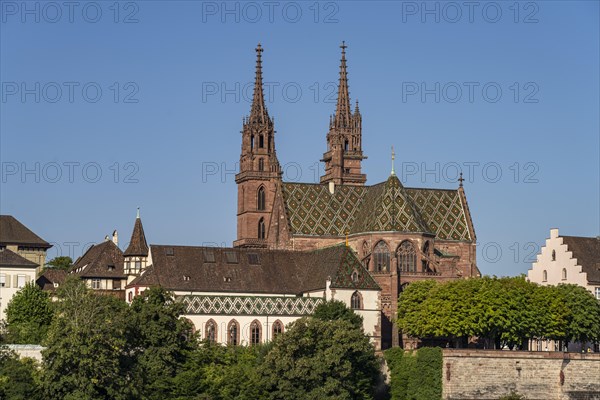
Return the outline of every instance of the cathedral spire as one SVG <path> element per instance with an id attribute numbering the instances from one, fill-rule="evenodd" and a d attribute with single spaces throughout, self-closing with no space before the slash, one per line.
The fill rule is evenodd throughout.
<path id="1" fill-rule="evenodd" d="M 338 94 L 337 103 L 334 121 L 334 126 L 339 127 L 349 127 L 351 123 L 351 110 L 347 74 L 346 55 L 345 50 L 347 47 L 343 41 L 340 47 L 342 51 L 341 55 L 340 74 L 338 89 Z"/>
<path id="2" fill-rule="evenodd" d="M 253 99 L 249 121 L 252 122 L 265 123 L 269 121 L 269 116 L 264 100 L 262 72 L 262 64 L 261 53 L 264 51 L 259 42 L 255 50 L 257 55 L 256 64 L 255 81 Z"/>

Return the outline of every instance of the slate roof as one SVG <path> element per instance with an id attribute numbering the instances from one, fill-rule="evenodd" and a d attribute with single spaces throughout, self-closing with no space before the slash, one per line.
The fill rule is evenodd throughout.
<path id="1" fill-rule="evenodd" d="M 572 251 L 573 258 L 577 258 L 577 263 L 582 266 L 582 271 L 586 273 L 587 275 L 588 282 L 600 283 L 600 239 L 592 237 L 561 236 L 563 239 L 563 243 L 567 245 L 568 251 Z"/>
<path id="2" fill-rule="evenodd" d="M 276 250 L 265 250 L 233 248 L 151 245 L 152 265 L 139 277 L 133 280 L 129 286 L 148 286 L 159 285 L 169 290 L 186 291 L 246 293 L 300 294 L 308 291 L 324 289 L 327 278 L 332 277 L 331 287 L 380 290 L 379 286 L 364 268 L 351 249 L 345 246 L 336 246 L 308 252 Z M 355 269 L 359 275 L 357 282 L 352 282 L 352 274 Z"/>
<path id="3" fill-rule="evenodd" d="M 11 215 L 0 215 L 0 244 L 5 245 L 9 244 L 24 245 L 28 245 L 32 247 L 50 248 L 52 246 L 33 232 Z"/>
<path id="4" fill-rule="evenodd" d="M 335 186 L 334 195 L 330 193 L 327 185 L 318 184 L 286 183 L 282 185 L 283 200 L 292 234 L 323 236 L 321 235 L 343 236 L 347 233 L 355 233 L 379 231 L 421 232 L 435 234 L 437 238 L 451 240 L 473 241 L 475 237 L 467 204 L 461 197 L 460 189 L 454 190 L 414 188 L 404 188 L 397 176 L 391 175 L 387 181 L 371 186 L 351 186 L 345 185 Z"/>
<path id="5" fill-rule="evenodd" d="M 130 242 L 128 247 L 123 254 L 126 256 L 147 256 L 149 249 L 146 240 L 141 219 L 139 216 L 136 219 Z"/>
<path id="6" fill-rule="evenodd" d="M 8 249 L 0 249 L 0 266 L 15 267 L 35 267 L 33 268 L 40 266 L 36 263 L 31 261 L 12 251 Z"/>
<path id="7" fill-rule="evenodd" d="M 84 255 L 77 259 L 71 268 L 70 272 L 86 278 L 126 278 L 124 271 L 124 259 L 123 252 L 111 240 L 107 240 L 99 244 L 94 245 L 87 250 Z"/>
<path id="8" fill-rule="evenodd" d="M 63 283 L 68 273 L 64 270 L 51 268 L 47 268 L 43 274 L 36 280 L 36 284 L 43 290 L 53 291 L 56 289 L 54 285 L 55 283 L 59 285 Z"/>

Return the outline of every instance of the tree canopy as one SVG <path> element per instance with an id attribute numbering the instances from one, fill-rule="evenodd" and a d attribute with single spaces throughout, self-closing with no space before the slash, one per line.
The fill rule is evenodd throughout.
<path id="1" fill-rule="evenodd" d="M 6 308 L 6 321 L 8 325 L 8 333 L 6 341 L 16 344 L 40 344 L 44 340 L 53 317 L 53 305 L 47 293 L 43 291 L 33 282 L 29 282 L 13 296 Z"/>
<path id="2" fill-rule="evenodd" d="M 600 304 L 585 288 L 575 285 L 541 286 L 527 281 L 522 277 L 505 278 L 485 277 L 481 279 L 459 280 L 441 284 L 430 281 L 417 282 L 410 285 L 400 295 L 398 309 L 398 324 L 402 331 L 412 337 L 429 338 L 446 338 L 458 344 L 466 338 L 475 336 L 485 341 L 487 347 L 496 347 L 523 348 L 530 338 L 561 340 L 565 342 L 576 341 L 600 341 Z"/>
<path id="3" fill-rule="evenodd" d="M 261 366 L 261 374 L 267 397 L 273 399 L 371 399 L 378 372 L 378 363 L 373 347 L 363 332 L 346 319 L 324 320 L 316 318 L 305 317 L 292 322 L 284 335 L 280 335 L 274 340 L 273 349 L 269 352 Z"/>

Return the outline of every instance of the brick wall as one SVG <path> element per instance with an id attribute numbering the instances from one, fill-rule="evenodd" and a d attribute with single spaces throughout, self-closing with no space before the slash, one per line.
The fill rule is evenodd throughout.
<path id="1" fill-rule="evenodd" d="M 529 400 L 600 400 L 600 353 L 530 352 L 444 349 L 442 378 L 443 384 L 443 400 L 496 400 L 514 390 Z"/>

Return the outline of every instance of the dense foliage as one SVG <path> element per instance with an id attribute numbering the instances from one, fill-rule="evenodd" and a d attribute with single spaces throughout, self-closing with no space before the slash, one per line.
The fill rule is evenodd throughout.
<path id="1" fill-rule="evenodd" d="M 378 375 L 378 362 L 372 345 L 362 331 L 362 319 L 340 302 L 325 302 L 319 309 L 316 317 L 303 318 L 290 325 L 273 342 L 249 347 L 220 345 L 208 342 L 199 342 L 190 321 L 181 317 L 183 306 L 168 292 L 159 288 L 148 289 L 135 298 L 131 306 L 112 296 L 95 294 L 78 277 L 69 277 L 56 293 L 55 314 L 43 320 L 50 324 L 41 366 L 37 368 L 33 362 L 20 360 L 10 353 L 0 353 L 0 398 L 14 399 L 85 400 L 107 399 L 126 400 L 148 399 L 203 400 L 309 399 L 371 399 Z M 28 286 L 26 299 L 39 291 Z M 23 307 L 23 315 L 32 314 L 28 307 Z"/>
<path id="2" fill-rule="evenodd" d="M 446 338 L 457 346 L 463 345 L 468 337 L 476 337 L 483 342 L 485 347 L 495 347 L 524 348 L 529 338 L 539 338 L 565 341 L 600 341 L 600 304 L 585 288 L 575 285 L 541 286 L 526 281 L 523 277 L 507 278 L 494 278 L 486 277 L 481 279 L 459 280 L 441 284 L 430 281 L 417 282 L 408 286 L 400 296 L 398 310 L 398 325 L 408 336 L 424 338 Z"/>
<path id="3" fill-rule="evenodd" d="M 269 399 L 371 399 L 378 373 L 378 362 L 371 344 L 363 332 L 346 319 L 328 321 L 305 317 L 291 323 L 286 333 L 277 337 L 273 343 L 273 348 L 266 357 L 261 369 L 261 376 Z"/>
<path id="4" fill-rule="evenodd" d="M 46 336 L 49 327 L 53 317 L 53 306 L 49 297 L 46 292 L 42 291 L 34 282 L 29 282 L 15 294 L 8 304 L 6 310 L 6 321 L 8 325 L 8 332 L 5 341 L 15 344 L 40 344 Z"/>
<path id="5" fill-rule="evenodd" d="M 37 381 L 37 364 L 31 359 L 19 360 L 15 353 L 0 347 L 0 399 L 21 400 L 33 400 L 42 399 Z"/>
<path id="6" fill-rule="evenodd" d="M 440 348 L 434 347 L 424 347 L 412 352 L 403 350 L 396 348 L 389 349 L 384 354 L 390 373 L 390 390 L 391 400 L 434 400 L 441 399 L 442 395 L 442 352 Z"/>
<path id="7" fill-rule="evenodd" d="M 73 263 L 71 257 L 67 256 L 58 256 L 47 262 L 45 268 L 55 269 L 59 270 L 63 270 L 66 271 L 70 269 Z"/>

